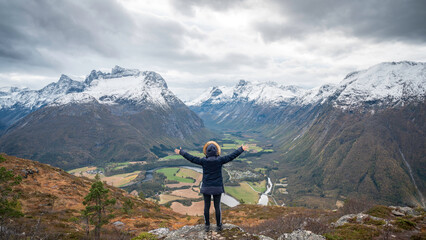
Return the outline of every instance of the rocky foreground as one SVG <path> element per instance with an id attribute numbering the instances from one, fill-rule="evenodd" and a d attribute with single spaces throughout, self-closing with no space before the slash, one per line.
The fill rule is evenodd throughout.
<path id="1" fill-rule="evenodd" d="M 215 225 L 212 226 L 213 231 L 205 232 L 204 225 L 186 226 L 176 230 L 170 230 L 166 228 L 155 229 L 141 235 L 133 240 L 146 239 L 181 240 L 188 239 L 199 240 L 208 239 L 229 240 L 233 239 L 284 240 L 314 240 L 337 239 L 426 239 L 426 230 L 425 213 L 424 209 L 415 209 L 408 207 L 398 207 L 374 206 L 368 210 L 357 214 L 348 214 L 338 217 L 335 215 L 327 219 L 321 223 L 322 220 L 312 212 L 311 213 L 297 216 L 301 211 L 287 213 L 277 220 L 276 218 L 262 221 L 255 226 L 250 227 L 251 222 L 250 215 L 246 222 L 242 223 L 238 226 L 233 224 L 224 224 L 224 230 L 219 232 L 214 231 Z M 294 216 L 286 222 L 284 218 L 290 215 Z M 258 218 L 265 218 L 265 215 L 257 214 Z M 259 209 L 266 210 L 271 210 L 264 207 Z M 231 223 L 237 219 L 232 218 Z"/>
<path id="2" fill-rule="evenodd" d="M 274 239 L 263 235 L 259 235 L 246 232 L 240 227 L 236 225 L 230 224 L 224 224 L 223 231 L 218 232 L 214 231 L 204 232 L 204 225 L 200 225 L 193 226 L 186 226 L 180 229 L 174 231 L 170 231 L 166 228 L 162 228 L 153 230 L 148 233 L 155 234 L 158 238 L 166 240 L 180 240 L 191 239 L 195 240 L 214 239 L 222 240 L 229 239 L 266 240 L 272 240 Z M 282 235 L 277 239 L 282 240 L 296 240 L 300 239 L 315 240 L 322 240 L 326 238 L 308 231 L 304 230 L 297 230 L 293 232 L 288 234 L 287 233 Z M 213 229 L 216 226 L 212 225 Z"/>

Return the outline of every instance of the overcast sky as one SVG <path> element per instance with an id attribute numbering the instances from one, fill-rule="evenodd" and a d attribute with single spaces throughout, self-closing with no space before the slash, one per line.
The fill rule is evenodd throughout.
<path id="1" fill-rule="evenodd" d="M 328 83 L 338 83 L 349 72 L 366 68 L 381 62 L 408 60 L 426 62 L 426 1 L 420 0 L 310 0 L 306 1 L 260 0 L 74 0 L 0 0 L 0 86 L 17 86 L 38 89 L 53 81 L 57 81 L 62 73 L 72 76 L 84 77 L 93 69 L 109 70 L 116 65 L 128 68 L 157 71 L 165 78 L 171 90 L 184 100 L 195 97 L 209 87 L 215 85 L 233 85 L 240 79 L 252 81 L 274 81 L 284 84 L 291 84 L 309 88 Z"/>

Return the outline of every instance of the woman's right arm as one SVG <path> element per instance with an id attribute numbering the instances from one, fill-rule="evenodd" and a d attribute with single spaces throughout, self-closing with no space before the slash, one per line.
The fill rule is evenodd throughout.
<path id="1" fill-rule="evenodd" d="M 196 164 L 201 165 L 202 165 L 202 159 L 198 157 L 192 155 L 181 149 L 175 149 L 175 153 L 178 154 L 179 154 L 189 161 Z"/>

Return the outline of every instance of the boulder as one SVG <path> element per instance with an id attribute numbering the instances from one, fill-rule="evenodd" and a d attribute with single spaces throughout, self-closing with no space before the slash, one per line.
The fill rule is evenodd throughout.
<path id="1" fill-rule="evenodd" d="M 391 213 L 396 216 L 405 216 L 405 214 L 397 210 L 392 210 Z"/>
<path id="2" fill-rule="evenodd" d="M 397 216 L 402 216 L 407 215 L 416 216 L 420 215 L 420 213 L 414 209 L 409 207 L 391 206 L 390 207 L 392 210 L 393 208 L 392 213 Z M 401 214 L 401 213 L 405 215 L 398 215 L 396 214 Z M 395 214 L 394 212 L 395 210 Z"/>
<path id="3" fill-rule="evenodd" d="M 286 233 L 282 235 L 277 239 L 280 240 L 325 240 L 326 238 L 320 235 L 315 234 L 310 231 L 304 230 L 296 230 L 291 233 Z"/>
<path id="4" fill-rule="evenodd" d="M 111 224 L 115 225 L 113 226 L 120 229 L 124 227 L 125 224 L 124 223 L 120 221 L 117 221 Z"/>
<path id="5" fill-rule="evenodd" d="M 203 223 L 199 225 L 191 226 L 185 226 L 181 228 L 174 231 L 170 231 L 170 232 L 166 234 L 164 240 L 183 240 L 190 239 L 194 240 L 215 239 L 253 239 L 268 240 L 272 240 L 274 239 L 261 235 L 257 235 L 248 233 L 238 226 L 231 224 L 224 224 L 221 232 L 212 231 L 208 232 L 205 232 Z M 162 230 L 155 229 L 150 233 L 156 234 L 160 238 L 164 237 L 161 232 Z M 216 229 L 216 225 L 211 225 L 212 230 Z M 166 231 L 164 229 L 164 234 Z"/>
<path id="6" fill-rule="evenodd" d="M 171 231 L 167 228 L 157 228 L 159 229 L 155 229 L 148 232 L 156 235 L 160 238 L 163 238 L 167 236 L 170 232 Z"/>
<path id="7" fill-rule="evenodd" d="M 374 220 L 382 220 L 386 222 L 388 222 L 387 221 L 381 218 L 378 218 L 367 214 L 361 213 L 357 214 L 351 214 L 345 215 L 340 218 L 334 223 L 331 224 L 335 227 L 338 227 L 343 225 L 349 222 L 350 219 L 354 219 L 357 223 L 363 223 L 364 219 L 369 218 L 373 219 Z"/>

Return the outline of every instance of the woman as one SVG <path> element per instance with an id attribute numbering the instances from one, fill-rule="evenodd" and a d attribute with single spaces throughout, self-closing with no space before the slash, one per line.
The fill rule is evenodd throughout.
<path id="1" fill-rule="evenodd" d="M 224 191 L 222 175 L 222 165 L 235 159 L 244 151 L 248 150 L 248 147 L 243 145 L 232 153 L 222 157 L 220 156 L 221 150 L 219 145 L 213 141 L 209 141 L 204 145 L 203 150 L 206 157 L 201 158 L 193 156 L 181 149 L 175 149 L 175 153 L 183 156 L 183 157 L 191 162 L 202 166 L 203 170 L 203 176 L 201 189 L 204 199 L 204 207 L 205 229 L 207 233 L 210 229 L 209 212 L 211 201 L 211 197 L 213 194 L 213 198 L 216 216 L 217 228 L 217 232 L 222 230 L 221 208 L 220 210 L 221 195 Z"/>

